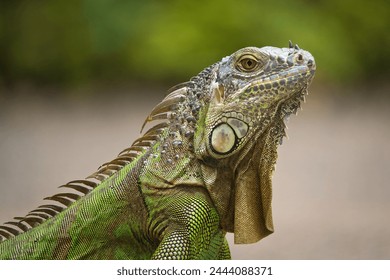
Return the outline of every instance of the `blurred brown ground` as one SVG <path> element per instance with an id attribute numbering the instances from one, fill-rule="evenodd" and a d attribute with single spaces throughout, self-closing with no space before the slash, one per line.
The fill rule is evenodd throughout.
<path id="1" fill-rule="evenodd" d="M 303 110 L 296 116 L 292 116 L 287 124 L 289 137 L 279 149 L 279 157 L 274 178 L 274 193 L 273 204 L 275 233 L 256 244 L 231 246 L 233 259 L 390 259 L 390 187 L 390 151 L 388 147 L 390 136 L 390 112 L 389 99 L 380 94 L 372 95 L 370 90 L 361 89 L 360 98 L 351 97 L 354 92 L 342 95 L 340 88 L 313 87 Z M 160 95 L 135 90 L 137 99 L 121 94 L 107 94 L 108 91 L 93 100 L 86 98 L 78 100 L 65 95 L 59 98 L 46 98 L 21 90 L 11 99 L 0 98 L 0 224 L 15 216 L 22 216 L 42 203 L 42 198 L 57 193 L 56 187 L 71 180 L 84 178 L 96 170 L 102 163 L 114 158 L 119 151 L 129 146 L 138 135 L 141 124 L 150 110 L 164 95 L 163 89 Z M 389 87 L 376 89 L 383 92 L 389 92 Z M 232 245 L 232 234 L 228 238 Z"/>

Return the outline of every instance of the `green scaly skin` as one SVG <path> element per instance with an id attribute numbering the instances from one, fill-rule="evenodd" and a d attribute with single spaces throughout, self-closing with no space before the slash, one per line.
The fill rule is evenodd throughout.
<path id="1" fill-rule="evenodd" d="M 309 53 L 290 43 L 289 48 L 264 47 L 260 48 L 249 47 L 240 50 L 205 69 L 189 81 L 171 89 L 165 99 L 154 108 L 144 124 L 157 121 L 144 135 L 135 141 L 131 147 L 122 151 L 116 159 L 103 165 L 93 174 L 86 179 L 73 181 L 61 186 L 70 190 L 47 198 L 54 203 L 42 205 L 25 216 L 0 226 L 0 259 L 230 259 L 230 252 L 225 236 L 226 232 L 235 232 L 235 243 L 253 243 L 273 232 L 271 205 L 272 188 L 271 178 L 276 160 L 276 149 L 284 135 L 284 118 L 297 111 L 315 72 L 314 58 Z"/>

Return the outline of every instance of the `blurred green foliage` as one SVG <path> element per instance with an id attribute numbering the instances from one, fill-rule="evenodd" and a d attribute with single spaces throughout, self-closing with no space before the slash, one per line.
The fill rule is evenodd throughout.
<path id="1" fill-rule="evenodd" d="M 146 0 L 60 0 L 54 1 L 32 0 L 1 0 L 0 5 L 0 84 L 10 86 L 23 82 L 37 84 L 74 85 L 99 81 L 139 81 L 174 82 L 186 80 L 207 66 L 239 48 L 251 45 L 259 46 L 270 45 L 284 47 L 291 40 L 314 54 L 318 67 L 317 79 L 327 82 L 348 83 L 357 80 L 385 79 L 390 70 L 390 5 L 388 0 L 348 0 L 286 1 L 278 0 L 266 1 L 244 0 L 239 1 L 221 0 L 214 1 Z"/>

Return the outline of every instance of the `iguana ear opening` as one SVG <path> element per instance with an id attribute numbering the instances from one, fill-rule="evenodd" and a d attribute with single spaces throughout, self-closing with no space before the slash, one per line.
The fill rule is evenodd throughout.
<path id="1" fill-rule="evenodd" d="M 237 170 L 237 174 L 235 182 L 235 202 L 234 225 L 234 242 L 237 244 L 243 244 L 254 243 L 274 232 L 271 203 L 272 197 L 272 184 L 271 177 L 276 156 L 276 148 L 268 147 L 259 148 L 257 144 L 254 148 L 254 154 L 249 152 L 241 162 L 240 166 Z"/>

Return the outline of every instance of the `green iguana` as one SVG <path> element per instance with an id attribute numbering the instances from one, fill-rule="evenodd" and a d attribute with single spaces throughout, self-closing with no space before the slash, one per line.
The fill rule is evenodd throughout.
<path id="1" fill-rule="evenodd" d="M 117 158 L 103 165 L 94 173 L 85 179 L 72 181 L 62 186 L 71 190 L 45 198 L 55 203 L 42 205 L 25 215 L 0 226 L 0 259 L 230 259 L 230 252 L 225 236 L 226 232 L 234 232 L 235 243 L 251 243 L 256 242 L 273 232 L 271 205 L 271 178 L 277 156 L 277 148 L 285 134 L 284 119 L 297 111 L 313 78 L 316 66 L 312 54 L 290 43 L 288 48 L 265 47 L 261 48 L 251 47 L 243 48 L 205 69 L 189 81 L 170 89 L 166 98 L 154 108 L 143 124 L 158 121 L 128 148 L 122 151 Z"/>

